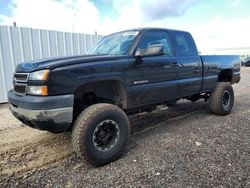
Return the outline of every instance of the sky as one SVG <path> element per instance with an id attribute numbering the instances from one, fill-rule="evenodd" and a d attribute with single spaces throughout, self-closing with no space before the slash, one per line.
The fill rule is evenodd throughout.
<path id="1" fill-rule="evenodd" d="M 0 25 L 12 25 L 15 21 L 19 27 L 29 27 L 43 29 L 56 30 L 70 32 L 94 34 L 96 32 L 101 35 L 105 35 L 122 30 L 141 27 L 158 27 L 183 30 L 191 32 L 195 40 L 199 50 L 203 54 L 207 54 L 214 53 L 214 49 L 229 48 L 233 48 L 250 47 L 250 0 L 0 0 Z"/>

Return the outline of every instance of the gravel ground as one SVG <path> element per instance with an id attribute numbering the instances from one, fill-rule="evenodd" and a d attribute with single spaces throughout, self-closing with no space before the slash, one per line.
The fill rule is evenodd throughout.
<path id="1" fill-rule="evenodd" d="M 57 134 L 57 135 L 28 128 L 17 121 L 9 112 L 7 105 L 0 105 L 0 187 L 108 187 L 112 186 L 119 187 L 131 186 L 138 187 L 250 187 L 250 82 L 250 68 L 242 68 L 242 81 L 235 86 L 235 104 L 231 114 L 224 116 L 216 116 L 209 113 L 208 104 L 202 101 L 194 103 L 183 101 L 179 102 L 175 107 L 157 110 L 153 112 L 130 116 L 132 130 L 128 150 L 121 159 L 103 167 L 95 168 L 87 164 L 76 156 L 73 152 L 70 143 L 70 133 Z"/>

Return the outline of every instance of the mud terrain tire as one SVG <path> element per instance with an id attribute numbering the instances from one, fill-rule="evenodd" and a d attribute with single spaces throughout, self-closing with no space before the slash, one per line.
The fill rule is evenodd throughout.
<path id="1" fill-rule="evenodd" d="M 91 105 L 81 112 L 74 124 L 72 132 L 72 143 L 74 151 L 76 152 L 78 156 L 83 157 L 86 161 L 95 166 L 101 166 L 111 162 L 119 158 L 123 153 L 125 149 L 127 144 L 130 131 L 130 125 L 129 120 L 126 114 L 123 110 L 118 107 L 114 105 L 103 103 Z"/>
<path id="2" fill-rule="evenodd" d="M 233 106 L 234 102 L 234 92 L 232 87 L 229 82 L 218 82 L 218 83 L 216 87 L 212 93 L 209 98 L 209 102 L 210 110 L 213 114 L 220 115 L 225 115 L 229 114 Z"/>

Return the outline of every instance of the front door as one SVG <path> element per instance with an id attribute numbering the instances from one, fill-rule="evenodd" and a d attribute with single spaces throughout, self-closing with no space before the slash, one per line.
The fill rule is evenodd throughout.
<path id="1" fill-rule="evenodd" d="M 176 98 L 177 86 L 176 81 L 178 78 L 178 66 L 173 53 L 172 47 L 169 36 L 167 31 L 159 30 L 148 30 L 143 33 L 140 41 L 137 48 L 142 50 L 146 49 L 151 45 L 162 44 L 164 48 L 164 54 L 156 56 L 142 56 L 142 63 L 136 66 L 137 69 L 143 71 L 143 80 L 134 80 L 134 90 L 140 90 L 141 95 L 139 96 L 138 101 L 133 101 L 140 105 L 151 103 L 160 102 L 171 100 Z"/>

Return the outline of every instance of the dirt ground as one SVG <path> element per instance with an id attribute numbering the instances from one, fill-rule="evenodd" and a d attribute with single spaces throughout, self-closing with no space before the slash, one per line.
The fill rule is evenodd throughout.
<path id="1" fill-rule="evenodd" d="M 128 150 L 122 158 L 108 165 L 97 168 L 90 166 L 76 156 L 71 149 L 70 133 L 53 134 L 32 129 L 23 125 L 10 114 L 7 104 L 0 105 L 0 187 L 108 187 L 112 186 L 119 187 L 131 186 L 138 187 L 250 187 L 250 68 L 243 67 L 242 72 L 242 79 L 240 83 L 234 86 L 235 92 L 235 104 L 232 112 L 227 116 L 216 116 L 209 113 L 208 104 L 201 100 L 195 103 L 180 100 L 175 107 L 159 109 L 151 113 L 130 116 L 132 130 Z"/>

